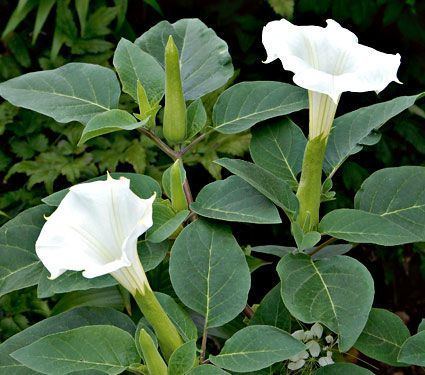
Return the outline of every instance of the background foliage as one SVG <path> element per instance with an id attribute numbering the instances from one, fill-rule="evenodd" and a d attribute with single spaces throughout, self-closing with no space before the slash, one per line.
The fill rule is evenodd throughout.
<path id="1" fill-rule="evenodd" d="M 361 42 L 388 53 L 401 53 L 402 61 L 399 77 L 404 85 L 392 85 L 380 95 L 381 99 L 417 93 L 424 87 L 425 2 L 411 0 L 268 0 L 201 1 L 191 0 L 156 1 L 114 0 L 21 0 L 0 2 L 0 28 L 2 33 L 0 51 L 0 81 L 6 80 L 26 72 L 54 68 L 72 61 L 87 62 L 110 66 L 113 50 L 121 37 L 132 40 L 164 18 L 172 22 L 180 18 L 198 17 L 208 23 L 228 44 L 237 72 L 235 80 L 273 79 L 290 82 L 291 76 L 281 70 L 279 64 L 262 65 L 265 55 L 261 42 L 261 28 L 270 20 L 284 16 L 298 24 L 324 24 L 325 18 L 332 18 L 356 32 Z M 54 191 L 109 171 L 134 171 L 156 177 L 168 166 L 169 160 L 155 150 L 149 140 L 132 132 L 120 132 L 97 138 L 81 146 L 77 145 L 82 129 L 78 124 L 64 126 L 47 117 L 2 102 L 0 106 L 0 133 L 2 146 L 0 150 L 0 208 L 4 221 L 26 208 L 38 204 L 41 198 Z M 372 272 L 375 280 L 377 305 L 397 311 L 406 322 L 416 328 L 425 311 L 425 294 L 418 286 L 424 283 L 425 276 L 425 244 L 415 244 L 386 249 L 375 246 L 359 246 L 355 254 Z M 370 173 L 386 166 L 423 165 L 425 152 L 424 111 L 419 107 L 414 107 L 383 128 L 381 141 L 344 165 L 334 184 L 344 189 L 337 191 L 336 199 L 327 203 L 324 210 L 350 206 L 353 194 Z M 247 133 L 240 135 L 213 134 L 197 146 L 197 154 L 188 155 L 186 162 L 193 167 L 188 171 L 195 195 L 205 183 L 222 177 L 221 167 L 210 162 L 225 155 L 244 156 L 248 148 L 251 134 Z M 54 301 L 37 302 L 34 290 L 3 296 L 0 302 L 0 341 L 6 338 L 49 313 Z M 268 226 L 267 233 L 255 231 L 248 225 L 238 225 L 233 228 L 246 245 L 264 244 L 265 237 L 271 242 L 288 245 L 289 231 L 284 234 L 282 225 Z M 254 273 L 255 283 L 261 287 L 253 291 L 252 301 L 259 301 L 263 295 L 278 280 L 270 278 L 273 269 L 266 266 Z M 376 101 L 375 93 L 363 95 L 345 93 L 340 112 L 345 112 Z M 120 106 L 131 109 L 130 100 L 123 99 Z M 205 100 L 207 111 L 211 108 Z"/>

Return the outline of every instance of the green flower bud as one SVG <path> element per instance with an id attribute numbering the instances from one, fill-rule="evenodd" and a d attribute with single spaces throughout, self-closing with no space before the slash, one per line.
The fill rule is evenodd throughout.
<path id="1" fill-rule="evenodd" d="M 148 333 L 143 329 L 140 331 L 139 340 L 140 346 L 142 350 L 144 360 L 150 374 L 161 375 L 167 375 L 168 371 L 167 366 L 158 351 L 152 339 Z"/>
<path id="2" fill-rule="evenodd" d="M 184 195 L 183 184 L 185 179 L 185 175 L 182 163 L 179 158 L 171 167 L 170 172 L 170 180 L 171 200 L 173 208 L 177 211 L 181 211 L 187 209 L 188 205 L 185 194 Z"/>
<path id="3" fill-rule="evenodd" d="M 170 36 L 165 49 L 165 103 L 163 125 L 163 133 L 168 143 L 180 143 L 184 141 L 186 137 L 186 106 L 181 82 L 179 56 L 178 50 L 173 40 L 172 36 Z"/>

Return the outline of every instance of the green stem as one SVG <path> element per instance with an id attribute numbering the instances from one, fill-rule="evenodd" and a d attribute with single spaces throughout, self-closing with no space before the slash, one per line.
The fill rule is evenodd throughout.
<path id="1" fill-rule="evenodd" d="M 301 177 L 297 193 L 297 195 L 299 202 L 299 213 L 297 218 L 297 222 L 305 232 L 316 230 L 319 222 L 319 214 L 322 180 L 322 168 L 326 149 L 327 139 L 319 136 L 308 140 L 304 155 Z"/>
<path id="2" fill-rule="evenodd" d="M 158 339 L 164 357 L 165 357 L 167 361 L 173 352 L 184 343 L 178 331 L 158 301 L 153 291 L 149 288 L 144 288 L 143 295 L 138 291 L 135 296 L 135 299 L 142 313 L 152 326 Z"/>

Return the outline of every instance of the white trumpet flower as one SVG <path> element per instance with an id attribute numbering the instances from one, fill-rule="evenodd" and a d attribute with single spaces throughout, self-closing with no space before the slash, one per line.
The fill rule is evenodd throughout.
<path id="1" fill-rule="evenodd" d="M 332 20 L 327 20 L 327 27 L 309 26 L 297 26 L 284 19 L 270 22 L 263 29 L 262 40 L 267 53 L 266 64 L 280 58 L 284 69 L 294 72 L 293 81 L 299 86 L 309 90 L 310 123 L 309 136 L 311 140 L 318 136 L 327 137 L 330 131 L 339 99 L 341 94 L 346 91 L 357 92 L 375 91 L 379 93 L 392 81 L 400 83 L 396 75 L 400 64 L 400 55 L 385 54 L 369 47 L 359 44 L 356 35 Z"/>
<path id="2" fill-rule="evenodd" d="M 68 270 L 83 271 L 83 277 L 92 278 L 110 273 L 117 281 L 135 296 L 137 290 L 143 294 L 143 288 L 150 288 L 137 252 L 137 238 L 152 226 L 152 204 L 155 199 L 155 195 L 148 199 L 141 199 L 130 190 L 130 180 L 124 177 L 114 179 L 108 175 L 107 180 L 80 184 L 73 186 L 55 211 L 47 220 L 41 231 L 35 246 L 37 255 L 51 274 L 50 278 L 55 279 Z"/>

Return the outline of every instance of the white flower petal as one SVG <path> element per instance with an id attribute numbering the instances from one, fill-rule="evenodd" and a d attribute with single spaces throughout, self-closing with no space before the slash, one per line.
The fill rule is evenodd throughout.
<path id="1" fill-rule="evenodd" d="M 36 253 L 50 273 L 52 279 L 58 277 L 67 270 L 84 271 L 83 276 L 90 278 L 110 273 L 114 276 L 115 272 L 123 268 L 133 269 L 132 265 L 136 263 L 140 269 L 137 273 L 140 282 L 144 272 L 139 262 L 137 252 L 137 238 L 152 226 L 152 206 L 155 196 L 146 200 L 140 198 L 129 189 L 130 181 L 125 178 L 115 179 L 108 177 L 107 181 L 99 181 L 81 184 L 73 186 L 55 211 L 48 219 L 42 229 L 36 244 Z M 127 274 L 126 279 L 133 279 Z"/>
<path id="2" fill-rule="evenodd" d="M 316 323 L 311 327 L 311 331 L 316 338 L 320 339 L 322 337 L 323 331 L 323 327 L 320 323 Z"/>
<path id="3" fill-rule="evenodd" d="M 335 362 L 331 359 L 333 358 L 327 357 L 323 357 L 319 358 L 318 362 L 321 367 L 322 367 L 333 364 Z"/>
<path id="4" fill-rule="evenodd" d="M 307 359 L 309 356 L 308 352 L 305 350 L 304 350 L 299 353 L 289 358 L 290 361 L 295 362 L 301 359 Z"/>
<path id="5" fill-rule="evenodd" d="M 313 340 L 312 340 L 306 343 L 306 345 L 307 349 L 310 353 L 312 357 L 318 357 L 320 354 L 321 349 L 319 343 Z"/>
<path id="6" fill-rule="evenodd" d="M 291 335 L 291 336 L 300 341 L 303 341 L 304 340 L 306 336 L 304 331 L 302 330 L 296 330 L 298 331 L 294 331 Z"/>
<path id="7" fill-rule="evenodd" d="M 301 369 L 305 364 L 305 360 L 302 359 L 295 362 L 289 362 L 287 366 L 288 369 L 293 371 Z"/>
<path id="8" fill-rule="evenodd" d="M 326 28 L 314 26 L 297 26 L 284 19 L 268 23 L 263 30 L 262 40 L 267 53 L 266 64 L 280 58 L 284 68 L 295 73 L 293 79 L 296 84 L 309 90 L 330 96 L 336 104 L 342 92 L 348 91 L 357 92 L 374 91 L 381 92 L 391 81 L 400 82 L 397 78 L 397 71 L 400 64 L 400 55 L 385 54 L 369 47 L 359 44 L 356 36 L 350 31 L 342 27 L 336 22 L 328 19 Z"/>
<path id="9" fill-rule="evenodd" d="M 325 338 L 325 340 L 328 344 L 332 344 L 334 340 L 333 336 L 329 335 L 328 334 Z"/>

